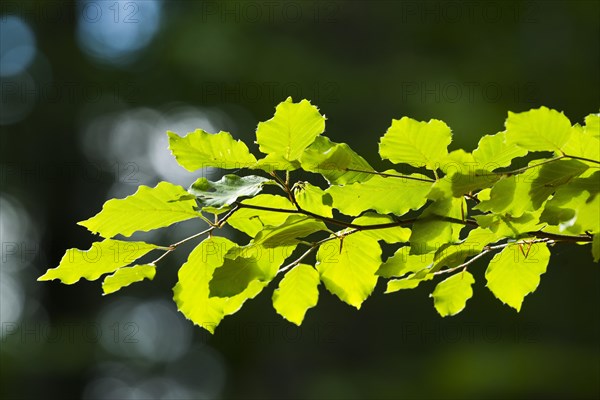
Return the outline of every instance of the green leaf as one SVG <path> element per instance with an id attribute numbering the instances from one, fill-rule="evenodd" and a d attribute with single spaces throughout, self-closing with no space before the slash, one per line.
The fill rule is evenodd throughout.
<path id="1" fill-rule="evenodd" d="M 506 132 L 501 132 L 494 135 L 484 135 L 479 141 L 477 149 L 473 151 L 473 156 L 478 165 L 477 167 L 488 171 L 492 171 L 501 167 L 506 167 L 510 165 L 513 159 L 527 155 L 527 150 L 518 146 L 514 143 L 506 143 Z"/>
<path id="2" fill-rule="evenodd" d="M 593 160 L 600 161 L 600 138 L 592 135 L 588 133 L 588 130 L 579 126 L 574 126 L 572 129 L 572 133 L 568 141 L 563 147 L 564 153 L 570 156 L 581 157 Z M 591 165 L 597 165 L 596 163 Z"/>
<path id="3" fill-rule="evenodd" d="M 296 243 L 290 244 L 291 240 L 287 241 L 278 246 L 274 242 L 272 247 L 267 247 L 253 239 L 247 246 L 236 246 L 231 248 L 225 253 L 223 264 L 215 269 L 209 285 L 210 293 L 210 297 L 231 297 L 243 292 L 246 288 L 251 286 L 254 281 L 264 282 L 266 284 L 274 278 L 283 261 L 289 257 L 296 247 Z"/>
<path id="4" fill-rule="evenodd" d="M 106 239 L 101 242 L 97 242 L 93 243 L 90 249 L 85 251 L 74 248 L 67 251 L 61 260 L 58 267 L 52 269 L 48 269 L 46 273 L 37 279 L 40 281 L 46 281 L 55 279 L 59 279 L 63 284 L 74 284 L 82 278 L 92 281 L 97 279 L 104 274 L 113 272 L 124 266 L 128 265 L 159 246 L 142 242 L 128 242 L 109 239 Z"/>
<path id="5" fill-rule="evenodd" d="M 540 209 L 534 212 L 526 212 L 518 217 L 513 217 L 508 214 L 490 214 L 474 216 L 475 221 L 476 220 L 480 227 L 489 229 L 491 231 L 499 237 L 518 238 L 522 237 L 524 233 L 529 232 L 537 231 L 543 228 L 547 224 L 540 223 L 539 219 L 542 209 Z"/>
<path id="6" fill-rule="evenodd" d="M 262 189 L 263 185 L 268 184 L 275 184 L 272 180 L 258 176 L 253 175 L 241 177 L 233 174 L 229 174 L 223 176 L 218 182 L 212 182 L 203 177 L 198 179 L 192 184 L 188 190 L 191 194 L 197 197 L 199 204 L 203 207 L 214 207 L 218 208 L 232 204 L 240 197 L 257 195 Z"/>
<path id="7" fill-rule="evenodd" d="M 595 262 L 599 262 L 600 260 L 600 233 L 596 233 L 593 235 L 592 248 L 592 253 L 594 261 Z"/>
<path id="8" fill-rule="evenodd" d="M 528 193 L 531 186 L 529 182 L 524 182 L 516 176 L 510 176 L 499 181 L 494 185 L 489 193 L 489 197 L 487 200 L 481 199 L 482 201 L 473 208 L 479 210 L 486 212 L 503 213 L 507 213 L 517 217 L 523 214 L 527 209 L 534 209 L 529 198 Z M 520 201 L 513 201 L 517 197 Z"/>
<path id="9" fill-rule="evenodd" d="M 240 257 L 252 259 L 263 272 L 266 280 L 270 280 L 274 278 L 280 267 L 286 259 L 290 256 L 297 246 L 296 243 L 283 245 L 275 247 L 265 247 L 262 243 L 258 243 L 253 239 L 248 245 L 242 246 L 237 246 L 231 249 L 226 253 L 225 258 L 234 260 Z"/>
<path id="10" fill-rule="evenodd" d="M 589 168 L 586 164 L 576 160 L 566 160 L 562 159 L 537 166 L 534 165 L 544 160 L 536 160 L 530 164 L 531 168 L 522 175 L 514 175 L 500 180 L 492 187 L 489 200 L 482 201 L 473 209 L 509 214 L 513 217 L 519 217 L 528 211 L 534 211 L 540 208 L 550 195 L 556 191 L 558 187 L 567 183 L 572 179 L 580 175 Z"/>
<path id="11" fill-rule="evenodd" d="M 571 124 L 568 118 L 561 112 L 543 107 L 520 113 L 515 113 L 509 112 L 508 117 L 505 124 L 506 128 L 506 144 L 515 144 L 530 151 L 550 151 L 561 152 L 571 133 Z"/>
<path id="12" fill-rule="evenodd" d="M 551 199 L 545 204 L 544 209 L 540 217 L 540 221 L 545 222 L 549 224 L 558 226 L 561 233 L 566 232 L 574 234 L 581 234 L 587 232 L 595 232 L 600 231 L 600 194 L 600 172 L 596 171 L 590 176 L 586 178 L 576 178 L 559 188 Z"/>
<path id="13" fill-rule="evenodd" d="M 345 237 L 341 240 L 336 239 L 322 244 L 317 253 L 317 262 L 316 266 L 321 276 L 321 280 L 329 291 L 351 306 L 360 309 L 362 303 L 372 292 L 377 282 L 377 271 L 381 262 L 381 248 L 376 240 L 360 234 L 355 234 Z"/>
<path id="14" fill-rule="evenodd" d="M 446 244 L 441 246 L 435 253 L 434 262 L 430 272 L 436 272 L 445 266 L 449 268 L 455 267 L 463 263 L 469 257 L 474 256 L 482 252 L 484 247 L 503 238 L 503 236 L 484 228 L 479 227 L 470 231 L 466 239 L 457 244 Z"/>
<path id="15" fill-rule="evenodd" d="M 266 227 L 257 234 L 254 240 L 255 244 L 268 248 L 293 245 L 298 243 L 298 238 L 305 237 L 313 233 L 323 230 L 327 230 L 326 226 L 322 221 L 302 215 L 290 215 L 282 225 L 275 227 Z"/>
<path id="16" fill-rule="evenodd" d="M 498 299 L 518 311 L 520 311 L 523 300 L 526 295 L 535 291 L 539 284 L 541 274 L 545 273 L 550 257 L 550 252 L 545 243 L 534 243 L 529 250 L 527 245 L 523 245 L 522 251 L 518 245 L 509 245 L 493 257 L 485 274 L 487 282 L 487 286 Z M 529 251 L 527 257 L 522 253 Z"/>
<path id="17" fill-rule="evenodd" d="M 451 276 L 438 284 L 432 294 L 434 301 L 434 306 L 438 312 L 443 317 L 455 315 L 465 308 L 467 300 L 471 298 L 473 294 L 472 285 L 475 281 L 472 275 L 467 271 L 463 271 Z"/>
<path id="18" fill-rule="evenodd" d="M 186 262 L 180 269 L 178 275 L 179 279 L 174 289 L 174 299 L 180 311 L 195 324 L 213 333 L 215 329 L 223 318 L 238 311 L 246 300 L 253 298 L 261 292 L 266 283 L 256 280 L 250 283 L 244 291 L 237 295 L 229 298 L 209 297 L 209 283 L 216 268 L 223 264 L 225 254 L 232 248 L 236 247 L 235 243 L 220 237 L 213 237 L 203 241 L 191 252 Z"/>
<path id="19" fill-rule="evenodd" d="M 362 230 L 361 234 L 378 240 L 382 240 L 387 243 L 392 244 L 406 242 L 410 239 L 411 232 L 410 228 L 398 226 L 382 229 L 370 229 Z M 395 223 L 394 219 L 386 215 L 382 215 L 374 213 L 368 212 L 352 221 L 353 224 L 365 226 Z"/>
<path id="20" fill-rule="evenodd" d="M 305 148 L 309 146 L 325 129 L 325 117 L 321 115 L 316 107 L 311 105 L 309 101 L 303 100 L 295 104 L 290 96 L 288 99 L 277 106 L 274 117 L 267 121 L 259 123 L 256 131 L 257 141 L 261 152 L 270 155 L 272 154 L 277 155 L 288 161 L 298 161 Z"/>
<path id="21" fill-rule="evenodd" d="M 600 196 L 596 196 L 591 200 L 589 199 L 577 209 L 577 219 L 575 224 L 571 227 L 567 228 L 567 232 L 581 234 L 587 232 L 600 232 Z"/>
<path id="22" fill-rule="evenodd" d="M 482 169 L 478 169 L 468 174 L 457 173 L 449 177 L 445 177 L 444 179 L 449 179 L 451 184 L 451 190 L 454 197 L 462 197 L 463 195 L 471 193 L 478 190 L 488 188 L 498 181 L 501 177 L 500 175 L 494 174 Z"/>
<path id="23" fill-rule="evenodd" d="M 421 214 L 417 220 L 413 225 L 410 239 L 411 247 L 411 254 L 425 254 L 436 250 L 441 244 L 448 243 L 455 243 L 459 238 L 460 232 L 465 225 L 462 221 L 466 206 L 464 198 L 443 198 L 429 205 Z M 459 221 L 449 221 L 444 219 L 451 218 Z"/>
<path id="24" fill-rule="evenodd" d="M 404 117 L 399 120 L 392 120 L 392 124 L 381 139 L 379 149 L 380 154 L 383 159 L 388 159 L 395 163 L 404 163 L 409 164 L 415 167 L 421 167 L 425 166 L 427 169 L 434 170 L 438 168 L 448 154 L 447 147 L 450 143 L 452 139 L 452 134 L 450 129 L 444 122 L 433 119 L 428 122 L 420 122 L 407 117 Z"/>
<path id="25" fill-rule="evenodd" d="M 591 114 L 585 117 L 585 122 L 586 124 L 584 128 L 585 133 L 588 134 L 597 139 L 600 139 L 600 114 Z"/>
<path id="26" fill-rule="evenodd" d="M 415 273 L 429 267 L 433 264 L 434 254 L 436 253 L 432 252 L 427 254 L 411 255 L 409 246 L 405 246 L 398 249 L 393 256 L 387 259 L 385 263 L 383 263 L 377 272 L 377 275 L 385 278 L 400 277 L 408 273 Z"/>
<path id="27" fill-rule="evenodd" d="M 285 222 L 288 217 L 294 213 L 296 209 L 288 198 L 278 195 L 260 194 L 252 198 L 244 200 L 240 203 L 245 204 L 259 206 L 267 206 L 273 208 L 288 210 L 289 209 L 291 213 L 276 212 L 246 208 L 239 208 L 226 222 L 236 229 L 247 234 L 251 237 L 255 237 L 257 233 L 267 226 L 279 226 Z"/>
<path id="28" fill-rule="evenodd" d="M 209 297 L 232 297 L 244 291 L 253 280 L 265 281 L 269 280 L 265 272 L 257 262 L 255 258 L 240 257 L 233 259 L 225 258 L 223 264 L 214 270 L 213 276 L 209 284 L 210 293 Z"/>
<path id="29" fill-rule="evenodd" d="M 146 278 L 152 281 L 156 273 L 156 266 L 153 264 L 143 264 L 141 265 L 137 265 L 130 267 L 124 267 L 119 269 L 115 272 L 105 278 L 102 284 L 103 292 L 104 295 L 116 292 L 122 288 L 128 286 L 133 283 L 142 281 Z"/>
<path id="30" fill-rule="evenodd" d="M 332 210 L 332 201 L 331 196 L 325 193 L 322 189 L 307 182 L 298 182 L 294 187 L 294 194 L 298 203 L 302 209 L 324 217 L 333 217 Z"/>
<path id="31" fill-rule="evenodd" d="M 538 174 L 531 182 L 531 187 L 528 193 L 535 210 L 541 207 L 544 202 L 555 192 L 560 185 L 566 184 L 574 178 L 585 172 L 590 166 L 577 160 L 558 160 L 558 161 L 542 165 L 538 170 Z"/>
<path id="32" fill-rule="evenodd" d="M 477 167 L 481 167 L 475 160 L 472 154 L 461 149 L 459 149 L 451 152 L 444 158 L 440 165 L 440 169 L 447 175 L 451 176 L 457 173 L 469 174 L 473 172 Z"/>
<path id="33" fill-rule="evenodd" d="M 407 278 L 399 279 L 395 279 L 388 281 L 386 291 L 383 293 L 387 294 L 396 292 L 400 290 L 411 289 L 418 287 L 421 282 L 433 279 L 434 275 L 432 274 L 421 275 L 415 274 L 410 274 Z"/>
<path id="34" fill-rule="evenodd" d="M 400 216 L 412 209 L 419 209 L 426 203 L 428 194 L 434 182 L 421 181 L 405 178 L 375 176 L 366 182 L 358 182 L 343 186 L 332 186 L 325 191 L 333 198 L 333 206 L 346 215 L 357 216 L 364 211 L 373 210 L 381 214 L 391 213 Z M 427 180 L 426 176 L 419 174 L 413 174 L 409 177 Z M 391 170 L 384 173 L 391 174 L 399 174 L 395 171 Z"/>
<path id="35" fill-rule="evenodd" d="M 309 147 L 305 149 L 300 159 L 300 162 L 303 169 L 310 172 L 320 173 L 331 184 L 347 184 L 357 182 L 364 182 L 370 179 L 374 175 L 367 172 L 356 172 L 359 171 L 375 171 L 364 158 L 357 154 L 346 143 L 336 143 L 332 142 L 326 137 L 319 135 Z"/>
<path id="36" fill-rule="evenodd" d="M 273 305 L 278 314 L 279 314 L 287 320 L 299 326 L 300 326 L 305 316 L 307 310 L 317 305 L 318 299 L 318 286 L 320 282 L 319 274 L 312 266 L 304 264 L 299 264 L 285 274 L 277 289 L 273 292 Z"/>
<path id="37" fill-rule="evenodd" d="M 500 179 L 499 175 L 491 173 L 480 163 L 476 161 L 471 153 L 468 153 L 463 150 L 455 150 L 450 153 L 443 162 L 441 168 L 446 175 L 442 179 L 438 179 L 434 185 L 428 199 L 436 200 L 441 197 L 447 197 L 451 196 L 458 197 L 462 197 L 466 194 L 491 186 Z M 494 165 L 488 165 L 490 168 Z"/>
<path id="38" fill-rule="evenodd" d="M 265 171 L 269 173 L 276 171 L 293 171 L 300 168 L 300 162 L 295 160 L 294 161 L 290 161 L 286 159 L 280 154 L 272 153 L 261 159 L 256 162 L 250 169 L 259 169 Z"/>
<path id="39" fill-rule="evenodd" d="M 152 188 L 145 186 L 140 186 L 136 193 L 123 199 L 112 199 L 107 201 L 100 212 L 90 219 L 77 223 L 106 238 L 111 238 L 118 234 L 128 237 L 137 231 L 147 231 L 168 226 L 177 222 L 199 217 L 199 213 L 195 209 L 196 204 L 194 200 L 174 201 L 188 194 L 182 187 L 166 182 L 160 182 L 156 187 Z"/>
<path id="40" fill-rule="evenodd" d="M 248 147 L 242 141 L 236 140 L 227 132 L 220 132 L 217 134 L 211 134 L 201 129 L 198 129 L 193 132 L 189 133 L 183 138 L 171 131 L 167 132 L 169 140 L 169 148 L 179 164 L 186 169 L 191 172 L 195 171 L 201 168 L 214 167 L 225 169 L 235 169 L 244 168 L 255 164 L 257 160 L 249 151 Z"/>

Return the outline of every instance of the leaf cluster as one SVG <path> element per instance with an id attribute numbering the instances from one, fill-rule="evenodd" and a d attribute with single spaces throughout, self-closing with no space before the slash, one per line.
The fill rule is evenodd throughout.
<path id="1" fill-rule="evenodd" d="M 193 173 L 208 167 L 244 172 L 225 174 L 215 183 L 201 176 L 187 189 L 164 181 L 153 187 L 142 186 L 130 197 L 108 200 L 98 214 L 79 224 L 104 238 L 86 251 L 69 249 L 57 267 L 49 270 L 38 280 L 58 279 L 67 284 L 104 277 L 102 288 L 107 295 L 135 282 L 154 278 L 159 261 L 187 241 L 202 238 L 179 270 L 173 297 L 180 311 L 189 319 L 212 333 L 223 318 L 238 311 L 246 301 L 257 296 L 272 283 L 277 285 L 272 294 L 274 310 L 287 320 L 300 326 L 308 309 L 317 305 L 320 285 L 349 305 L 359 309 L 381 280 L 386 281 L 386 293 L 415 288 L 427 280 L 436 282 L 431 295 L 434 307 L 442 317 L 460 313 L 473 294 L 474 277 L 468 269 L 489 254 L 485 276 L 488 289 L 501 301 L 519 312 L 525 297 L 537 288 L 549 262 L 552 247 L 562 242 L 590 246 L 594 262 L 600 260 L 600 137 L 599 114 L 587 115 L 584 125 L 572 124 L 563 113 L 544 107 L 520 113 L 509 112 L 504 131 L 482 137 L 474 151 L 447 150 L 452 141 L 452 131 L 442 120 L 419 121 L 406 117 L 393 121 L 379 141 L 379 155 L 390 163 L 390 169 L 378 172 L 346 143 L 335 143 L 324 135 L 326 118 L 307 99 L 296 103 L 290 98 L 278 105 L 272 118 L 257 125 L 256 140 L 262 155 L 252 155 L 247 145 L 226 132 L 212 134 L 199 129 L 182 137 L 168 131 L 170 149 L 180 166 Z M 206 225 L 200 232 L 172 245 L 159 245 L 125 240 L 135 232 L 154 230 L 192 218 Z M 249 237 L 248 244 L 239 244 L 217 234 L 226 224 Z M 299 170 L 321 176 L 327 186 L 292 180 Z M 152 263 L 136 262 L 149 252 L 162 252 Z M 383 260 L 382 242 L 394 246 L 395 253 Z M 262 193 L 269 184 L 276 194 Z M 420 172 L 401 173 L 409 167 Z"/>

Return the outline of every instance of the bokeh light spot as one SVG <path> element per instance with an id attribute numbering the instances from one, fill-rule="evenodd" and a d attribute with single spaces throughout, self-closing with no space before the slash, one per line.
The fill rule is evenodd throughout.
<path id="1" fill-rule="evenodd" d="M 24 71 L 30 65 L 36 54 L 36 42 L 34 34 L 31 28 L 22 19 L 15 16 L 3 16 L 0 19 L 0 76 L 4 77 L 18 74 Z"/>
<path id="2" fill-rule="evenodd" d="M 137 58 L 138 53 L 148 45 L 159 30 L 162 10 L 162 2 L 158 0 L 147 0 L 139 2 L 125 1 L 118 1 L 102 2 L 86 0 L 81 0 L 78 4 L 77 16 L 78 20 L 77 35 L 80 46 L 85 53 L 98 61 L 110 64 L 119 65 L 128 64 Z"/>

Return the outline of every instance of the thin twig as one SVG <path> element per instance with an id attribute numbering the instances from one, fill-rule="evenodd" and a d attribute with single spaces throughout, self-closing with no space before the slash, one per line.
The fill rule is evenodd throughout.
<path id="1" fill-rule="evenodd" d="M 600 164 L 600 161 L 582 157 L 569 155 L 563 153 L 563 157 L 569 158 L 582 161 L 589 162 L 597 164 Z"/>
<path id="2" fill-rule="evenodd" d="M 291 213 L 293 214 L 302 213 L 296 209 L 283 209 L 265 206 L 262 206 L 249 204 L 238 202 L 234 203 L 240 208 L 254 209 L 258 210 L 275 212 L 284 213 Z"/>
<path id="3" fill-rule="evenodd" d="M 505 248 L 511 245 L 517 245 L 526 244 L 531 245 L 535 243 L 543 243 L 552 244 L 556 241 L 546 238 L 542 238 L 540 239 L 528 240 L 524 240 L 513 242 L 508 242 L 498 245 L 488 246 L 484 246 L 481 253 L 476 255 L 467 261 L 455 267 L 434 272 L 433 275 L 438 275 L 450 273 L 462 268 L 465 268 L 476 260 L 493 251 Z"/>
<path id="4" fill-rule="evenodd" d="M 366 225 L 356 224 L 322 216 L 303 209 L 298 205 L 296 210 L 290 209 L 282 209 L 270 207 L 253 205 L 242 203 L 235 203 L 241 208 L 246 208 L 266 211 L 295 214 L 301 214 L 309 216 L 331 224 L 347 228 L 351 228 L 363 231 L 365 230 L 384 229 L 407 225 L 413 224 L 417 221 L 427 221 L 428 219 L 444 221 L 457 224 L 478 226 L 477 221 L 468 219 L 464 220 L 450 217 L 436 215 L 430 218 L 413 218 L 387 223 Z"/>
<path id="5" fill-rule="evenodd" d="M 297 265 L 305 258 L 318 248 L 319 247 L 313 245 L 306 251 L 297 259 L 288 264 L 277 271 L 277 274 L 283 273 Z"/>
<path id="6" fill-rule="evenodd" d="M 212 226 L 201 232 L 197 233 L 182 240 L 173 244 L 169 245 L 165 252 L 160 256 L 158 258 L 151 262 L 151 264 L 155 264 L 159 262 L 161 260 L 168 254 L 173 251 L 179 246 L 182 244 L 194 239 L 205 234 L 212 232 L 215 228 L 216 230 L 216 226 Z"/>
<path id="7" fill-rule="evenodd" d="M 239 205 L 238 204 L 234 204 L 234 207 L 221 219 L 216 223 L 216 227 L 221 228 L 230 217 L 239 209 Z"/>
<path id="8" fill-rule="evenodd" d="M 435 181 L 436 180 L 425 178 L 420 178 L 408 175 L 396 174 L 383 173 L 383 172 L 363 170 L 351 168 L 346 168 L 343 170 L 347 171 L 363 173 L 377 175 L 384 177 L 401 178 L 412 180 L 421 181 L 430 183 L 434 183 Z"/>
<path id="9" fill-rule="evenodd" d="M 268 173 L 274 178 L 278 186 L 279 186 L 283 189 L 282 190 L 286 191 L 286 187 L 287 187 L 286 183 L 277 175 L 275 171 L 272 171 Z"/>
<path id="10" fill-rule="evenodd" d="M 438 271 L 433 273 L 433 275 L 439 275 L 453 272 L 454 271 L 462 268 L 466 268 L 468 265 L 492 251 L 493 250 L 487 249 L 486 249 L 469 260 L 455 267 L 448 269 Z"/>
<path id="11" fill-rule="evenodd" d="M 226 215 L 206 229 L 205 230 L 190 236 L 180 241 L 170 245 L 166 248 L 164 253 L 152 262 L 152 264 L 155 264 L 164 258 L 168 254 L 173 251 L 178 247 L 183 244 L 189 241 L 206 234 L 211 234 L 213 230 L 217 229 L 222 227 L 229 218 L 239 209 L 239 205 L 235 205 Z"/>
<path id="12" fill-rule="evenodd" d="M 473 175 L 477 177 L 494 176 L 510 176 L 522 173 L 530 169 L 538 167 L 542 165 L 558 161 L 566 157 L 562 155 L 555 158 L 543 161 L 534 165 L 531 165 L 513 170 L 500 172 L 493 172 L 486 174 L 482 174 L 476 173 Z"/>
<path id="13" fill-rule="evenodd" d="M 278 270 L 277 274 L 283 273 L 297 265 L 305 258 L 321 246 L 322 244 L 335 239 L 339 239 L 341 237 L 335 234 L 312 244 L 307 251 L 304 252 L 300 257 L 288 264 Z M 358 232 L 356 230 L 343 233 L 344 237 L 356 232 Z"/>
<path id="14" fill-rule="evenodd" d="M 180 241 L 169 246 L 171 251 L 182 244 L 208 233 L 217 228 L 213 226 L 201 232 L 195 234 Z"/>
<path id="15" fill-rule="evenodd" d="M 560 235 L 560 234 L 549 233 L 540 231 L 535 232 L 527 233 L 528 235 L 532 235 L 538 238 L 544 239 L 548 239 L 558 241 L 581 242 L 592 242 L 593 238 L 591 235 L 581 236 Z"/>

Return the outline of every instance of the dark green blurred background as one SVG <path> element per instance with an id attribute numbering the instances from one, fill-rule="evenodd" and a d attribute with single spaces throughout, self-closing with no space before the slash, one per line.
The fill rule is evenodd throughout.
<path id="1" fill-rule="evenodd" d="M 596 1 L 423 2 L 417 1 L 227 1 L 2 1 L 0 13 L 1 138 L 1 329 L 0 399 L 81 398 L 90 399 L 339 398 L 374 399 L 489 398 L 598 398 L 600 394 L 599 327 L 600 271 L 586 248 L 558 244 L 538 290 L 527 298 L 520 314 L 497 301 L 484 286 L 484 262 L 471 267 L 478 281 L 466 310 L 454 318 L 439 318 L 428 296 L 434 285 L 386 296 L 381 285 L 358 312 L 322 290 L 318 307 L 310 311 L 301 329 L 282 320 L 270 306 L 270 289 L 221 324 L 213 338 L 178 314 L 171 299 L 176 273 L 190 247 L 163 261 L 154 283 L 145 282 L 103 298 L 99 282 L 82 282 L 72 286 L 34 281 L 45 269 L 56 266 L 67 248 L 88 248 L 94 237 L 75 223 L 97 213 L 105 199 L 133 194 L 138 185 L 168 180 L 187 186 L 197 177 L 176 166 L 167 149 L 166 129 L 182 134 L 199 127 L 212 132 L 225 130 L 251 143 L 257 122 L 272 117 L 275 105 L 289 96 L 310 99 L 328 117 L 327 133 L 333 140 L 347 142 L 380 169 L 376 143 L 394 118 L 443 119 L 454 129 L 454 148 L 474 149 L 480 135 L 500 132 L 508 110 L 521 111 L 543 105 L 563 111 L 574 123 L 600 108 L 600 3 Z M 171 243 L 201 228 L 197 221 L 143 237 L 161 244 Z M 217 178 L 219 171 L 203 171 L 208 177 Z"/>

